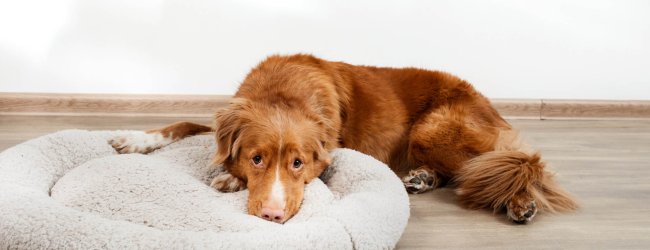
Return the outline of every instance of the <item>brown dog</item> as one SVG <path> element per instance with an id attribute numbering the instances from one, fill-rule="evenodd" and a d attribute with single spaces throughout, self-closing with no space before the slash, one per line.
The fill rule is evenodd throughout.
<path id="1" fill-rule="evenodd" d="M 249 188 L 248 213 L 282 224 L 297 213 L 302 201 L 304 185 L 320 175 L 330 163 L 328 151 L 340 147 L 351 148 L 370 155 L 386 163 L 395 171 L 409 171 L 402 179 L 408 192 L 421 193 L 449 182 L 455 184 L 461 203 L 470 208 L 506 209 L 508 217 L 516 222 L 529 222 L 540 208 L 549 211 L 567 211 L 578 207 L 569 195 L 555 184 L 550 173 L 546 171 L 538 153 L 525 147 L 517 139 L 517 131 L 504 121 L 486 99 L 468 83 L 447 73 L 413 68 L 386 68 L 350 65 L 342 62 L 330 62 L 309 55 L 271 56 L 252 70 L 241 85 L 230 106 L 217 112 L 215 128 L 184 122 L 177 123 L 164 128 L 113 140 L 111 144 L 121 153 L 146 153 L 187 136 L 213 131 L 216 135 L 217 147 L 214 163 L 223 164 L 228 173 L 215 177 L 211 185 L 221 191 L 229 192 Z"/>

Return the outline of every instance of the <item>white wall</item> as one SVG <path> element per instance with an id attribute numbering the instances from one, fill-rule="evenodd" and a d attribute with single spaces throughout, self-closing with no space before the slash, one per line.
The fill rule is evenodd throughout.
<path id="1" fill-rule="evenodd" d="M 277 1 L 255 0 L 207 1 L 187 0 L 118 0 L 104 1 L 82 0 L 41 1 L 27 0 L 0 0 L 0 92 L 157 93 L 182 94 L 232 94 L 248 70 L 267 55 L 275 53 L 308 52 L 331 60 L 343 60 L 351 63 L 391 66 L 415 66 L 449 71 L 471 81 L 487 96 L 496 98 L 650 99 L 650 1 L 611 0 L 457 1 L 373 1 L 325 0 L 311 1 L 289 0 Z"/>

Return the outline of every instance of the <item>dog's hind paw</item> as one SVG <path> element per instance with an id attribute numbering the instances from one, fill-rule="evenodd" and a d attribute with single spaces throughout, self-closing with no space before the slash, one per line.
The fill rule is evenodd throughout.
<path id="1" fill-rule="evenodd" d="M 528 194 L 523 192 L 519 192 L 506 204 L 507 214 L 508 218 L 519 224 L 524 224 L 532 220 L 538 211 L 536 203 L 534 199 Z"/>
<path id="2" fill-rule="evenodd" d="M 422 167 L 417 169 L 409 171 L 408 175 L 402 178 L 405 187 L 408 193 L 415 194 L 422 193 L 435 188 L 441 183 L 436 173 L 425 168 Z"/>
<path id="3" fill-rule="evenodd" d="M 246 184 L 243 181 L 227 172 L 225 172 L 216 176 L 212 181 L 210 186 L 216 189 L 221 192 L 234 192 L 242 190 L 246 188 Z"/>
<path id="4" fill-rule="evenodd" d="M 160 133 L 155 132 L 153 133 L 148 133 L 139 131 L 137 132 L 133 132 L 127 135 L 123 136 L 118 136 L 109 140 L 108 143 L 118 152 L 122 154 L 135 153 L 139 153 L 144 154 L 149 153 L 153 151 L 169 144 L 173 142 L 172 138 L 165 137 Z"/>

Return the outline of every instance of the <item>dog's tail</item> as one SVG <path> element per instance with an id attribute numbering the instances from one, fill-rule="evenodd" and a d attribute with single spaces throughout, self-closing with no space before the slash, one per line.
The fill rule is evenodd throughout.
<path id="1" fill-rule="evenodd" d="M 469 208 L 492 208 L 495 212 L 503 208 L 519 192 L 526 192 L 532 196 L 541 208 L 550 212 L 558 212 L 576 210 L 578 206 L 574 199 L 553 181 L 553 174 L 545 170 L 545 164 L 541 159 L 539 152 L 528 149 L 519 141 L 517 131 L 513 130 L 502 130 L 499 135 L 493 151 L 484 153 L 464 163 L 455 177 L 455 181 L 458 185 L 456 191 L 462 203 Z"/>

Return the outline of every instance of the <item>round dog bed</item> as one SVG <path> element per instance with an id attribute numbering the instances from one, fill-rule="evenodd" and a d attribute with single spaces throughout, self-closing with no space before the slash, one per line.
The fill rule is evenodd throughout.
<path id="1" fill-rule="evenodd" d="M 194 136 L 172 144 L 147 155 L 135 154 L 118 155 L 106 141 L 110 138 L 134 131 L 98 131 L 66 130 L 24 142 L 0 153 L 0 249 L 71 248 L 77 249 L 172 248 L 204 248 L 217 249 L 266 248 L 362 249 L 393 248 L 405 228 L 409 215 L 409 200 L 401 182 L 386 165 L 368 156 L 352 150 L 338 149 L 333 152 L 333 162 L 324 181 L 317 179 L 306 186 L 303 204 L 298 214 L 282 225 L 266 221 L 246 213 L 247 190 L 223 194 L 208 186 L 211 179 L 224 170 L 208 166 L 215 148 L 212 136 Z"/>

